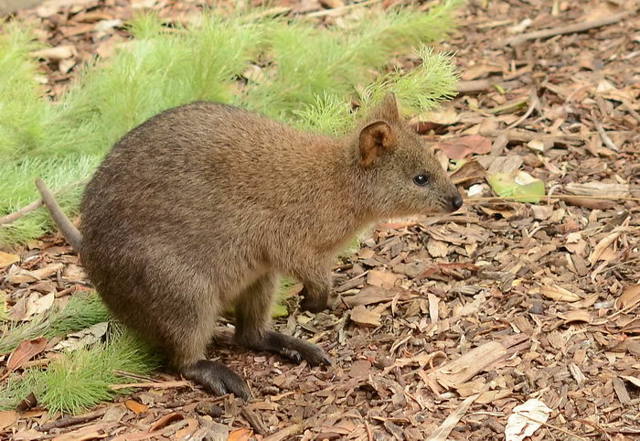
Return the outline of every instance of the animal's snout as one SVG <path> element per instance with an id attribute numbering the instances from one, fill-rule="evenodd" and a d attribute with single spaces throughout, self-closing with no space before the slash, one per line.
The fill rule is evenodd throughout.
<path id="1" fill-rule="evenodd" d="M 450 198 L 450 204 L 453 212 L 454 211 L 455 211 L 462 207 L 463 203 L 463 200 L 459 192 L 455 191 L 457 192 Z"/>

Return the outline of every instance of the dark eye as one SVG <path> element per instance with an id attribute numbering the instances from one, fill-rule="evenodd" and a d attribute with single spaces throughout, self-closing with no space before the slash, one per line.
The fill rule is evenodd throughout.
<path id="1" fill-rule="evenodd" d="M 424 186 L 428 184 L 429 183 L 429 179 L 428 175 L 424 174 L 419 174 L 414 177 L 413 180 L 414 183 L 419 186 Z"/>

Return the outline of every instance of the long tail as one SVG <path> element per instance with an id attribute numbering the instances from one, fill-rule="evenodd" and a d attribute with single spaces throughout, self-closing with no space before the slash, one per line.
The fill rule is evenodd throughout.
<path id="1" fill-rule="evenodd" d="M 41 195 L 43 201 L 53 219 L 67 241 L 69 242 L 76 252 L 80 251 L 82 240 L 82 236 L 80 232 L 72 223 L 64 213 L 51 192 L 39 177 L 35 181 L 36 186 Z"/>

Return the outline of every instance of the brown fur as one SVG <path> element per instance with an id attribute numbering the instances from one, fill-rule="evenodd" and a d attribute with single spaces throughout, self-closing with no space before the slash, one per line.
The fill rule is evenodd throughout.
<path id="1" fill-rule="evenodd" d="M 394 97 L 390 95 L 352 135 L 336 138 L 304 133 L 259 115 L 227 105 L 199 102 L 165 111 L 132 130 L 110 152 L 87 187 L 82 204 L 82 259 L 90 278 L 114 315 L 152 342 L 164 346 L 174 366 L 190 378 L 207 385 L 207 371 L 227 368 L 205 364 L 205 351 L 218 316 L 225 306 L 234 305 L 237 317 L 236 340 L 241 344 L 319 363 L 328 360 L 321 349 L 269 330 L 270 307 L 279 274 L 292 275 L 304 283 L 303 307 L 316 312 L 326 307 L 330 284 L 330 266 L 335 255 L 358 230 L 377 219 L 412 214 L 454 211 L 462 200 L 431 152 L 399 116 Z M 226 384 L 222 389 L 208 385 L 216 393 L 231 391 L 244 395 L 242 387 Z M 411 180 L 420 172 L 429 175 L 429 184 L 421 188 Z"/>

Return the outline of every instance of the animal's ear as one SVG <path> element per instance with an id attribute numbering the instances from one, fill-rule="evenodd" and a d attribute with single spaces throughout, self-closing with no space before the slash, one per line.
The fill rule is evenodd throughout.
<path id="1" fill-rule="evenodd" d="M 369 167 L 382 155 L 386 152 L 393 150 L 396 146 L 396 135 L 393 128 L 386 121 L 376 121 L 369 124 L 360 131 L 359 138 L 360 164 L 364 167 Z"/>
<path id="2" fill-rule="evenodd" d="M 393 122 L 398 121 L 400 118 L 396 97 L 394 93 L 388 92 L 384 97 L 377 109 L 377 116 L 382 119 Z"/>

